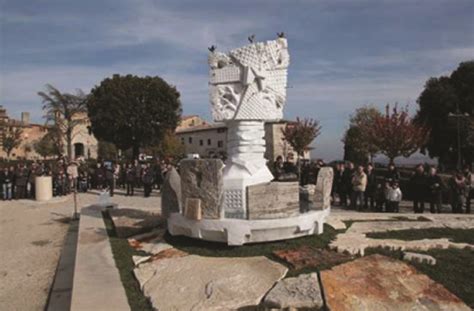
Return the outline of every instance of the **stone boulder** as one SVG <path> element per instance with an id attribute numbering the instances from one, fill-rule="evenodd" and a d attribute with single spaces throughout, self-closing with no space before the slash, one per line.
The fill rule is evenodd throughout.
<path id="1" fill-rule="evenodd" d="M 161 189 L 161 203 L 162 215 L 166 220 L 171 213 L 177 213 L 181 212 L 182 208 L 181 206 L 182 202 L 181 197 L 181 179 L 176 169 L 173 166 L 167 173 L 165 177 L 164 182 Z"/>
<path id="2" fill-rule="evenodd" d="M 116 235 L 121 238 L 131 237 L 130 236 L 149 231 L 155 228 L 164 226 L 164 221 L 162 217 L 157 213 L 153 213 L 136 209 L 126 208 L 119 208 L 117 209 L 113 209 L 108 212 L 114 224 Z"/>
<path id="3" fill-rule="evenodd" d="M 332 268 L 321 272 L 321 277 L 327 304 L 330 310 L 348 311 L 357 310 L 382 310 L 386 311 L 411 310 L 434 310 L 467 311 L 471 309 L 458 298 L 441 285 L 432 280 L 427 276 L 419 272 L 413 267 L 402 261 L 380 255 L 371 255 Z"/>
<path id="4" fill-rule="evenodd" d="M 192 255 L 176 258 L 164 259 L 142 263 L 134 271 L 145 296 L 149 298 L 154 309 L 159 310 L 235 310 L 240 308 L 257 306 L 267 292 L 271 289 L 273 285 L 284 277 L 287 271 L 286 267 L 265 257 L 231 258 L 204 257 Z"/>
<path id="5" fill-rule="evenodd" d="M 221 208 L 223 197 L 223 171 L 224 163 L 219 159 L 185 159 L 180 162 L 181 183 L 182 197 L 182 202 L 195 202 L 187 199 L 200 199 L 201 214 L 203 219 L 219 219 L 221 215 Z M 183 207 L 186 211 L 186 206 Z"/>
<path id="6" fill-rule="evenodd" d="M 276 308 L 280 309 L 285 308 L 303 308 L 318 309 L 323 307 L 323 301 L 317 275 L 315 272 L 310 274 L 303 274 L 296 277 L 284 279 L 278 282 L 274 288 L 268 293 L 264 300 L 264 306 L 271 308 Z"/>

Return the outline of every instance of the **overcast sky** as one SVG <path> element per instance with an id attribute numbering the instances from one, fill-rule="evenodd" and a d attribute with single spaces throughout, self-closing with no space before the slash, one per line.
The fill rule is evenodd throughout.
<path id="1" fill-rule="evenodd" d="M 30 111 L 35 122 L 42 122 L 41 101 L 37 94 L 47 82 L 67 92 L 80 88 L 87 92 L 104 78 L 115 74 L 158 75 L 177 87 L 182 96 L 184 114 L 198 114 L 210 120 L 208 89 L 207 46 L 216 45 L 221 52 L 247 43 L 247 37 L 254 33 L 258 41 L 276 38 L 276 32 L 284 31 L 288 38 L 291 60 L 285 117 L 291 119 L 299 116 L 317 118 L 322 126 L 322 135 L 316 139 L 314 156 L 328 159 L 341 158 L 343 153 L 341 139 L 351 113 L 358 107 L 371 104 L 381 108 L 388 103 L 408 104 L 412 113 L 416 111 L 416 100 L 428 78 L 450 73 L 462 61 L 474 59 L 474 0 L 442 0 L 306 1 L 219 1 L 85 0 L 0 0 L 1 27 L 0 40 L 0 102 L 12 117 L 19 117 L 21 111 Z"/>

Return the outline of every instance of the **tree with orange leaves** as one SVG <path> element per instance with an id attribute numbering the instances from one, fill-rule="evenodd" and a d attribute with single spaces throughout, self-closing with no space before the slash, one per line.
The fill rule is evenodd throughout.
<path id="1" fill-rule="evenodd" d="M 397 157 L 401 156 L 408 157 L 418 150 L 426 143 L 429 135 L 429 128 L 415 123 L 408 113 L 408 107 L 399 110 L 396 104 L 390 114 L 390 105 L 387 105 L 385 115 L 376 116 L 372 122 L 366 126 L 365 130 L 370 140 L 379 148 L 380 152 L 388 157 L 392 161 Z"/>
<path id="2" fill-rule="evenodd" d="M 287 141 L 290 146 L 294 149 L 298 156 L 298 175 L 300 171 L 300 157 L 303 156 L 305 151 L 309 149 L 309 146 L 317 136 L 319 136 L 321 130 L 321 126 L 319 125 L 319 121 L 313 119 L 307 118 L 301 120 L 298 116 L 295 122 L 289 122 L 282 131 L 283 139 Z"/>

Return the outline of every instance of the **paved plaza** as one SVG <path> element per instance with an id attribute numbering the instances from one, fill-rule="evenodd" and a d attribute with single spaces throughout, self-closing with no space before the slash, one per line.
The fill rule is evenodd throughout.
<path id="1" fill-rule="evenodd" d="M 246 270 L 251 266 L 244 260 L 231 256 L 222 262 L 230 261 L 237 270 L 231 275 L 227 271 L 211 274 L 205 270 L 222 265 L 218 261 L 212 262 L 211 258 L 194 255 L 175 248 L 164 239 L 165 230 L 150 229 L 164 227 L 159 221 L 161 200 L 157 192 L 150 198 L 124 196 L 120 191 L 109 200 L 117 206 L 110 212 L 116 230 L 127 237 L 130 245 L 142 253 L 138 256 L 132 256 L 135 263 L 134 273 L 145 295 L 155 307 L 185 306 L 188 302 L 204 308 L 229 306 L 242 307 L 247 303 L 253 305 L 261 301 L 269 305 L 290 306 L 322 306 L 321 293 L 310 288 L 313 276 L 304 274 L 297 278 L 285 276 L 287 270 L 281 264 L 272 268 L 272 262 L 267 259 L 254 257 L 262 267 L 256 270 Z M 8 310 L 44 310 L 73 210 L 73 196 L 69 195 L 46 203 L 23 200 L 18 201 L 0 202 L 1 243 L 2 265 L 0 273 L 0 304 Z M 429 264 L 437 263 L 416 252 L 437 248 L 444 249 L 448 247 L 473 248 L 471 244 L 451 242 L 448 238 L 417 241 L 367 238 L 367 234 L 395 230 L 438 228 L 474 229 L 474 215 L 432 214 L 415 215 L 409 212 L 396 214 L 378 213 L 362 213 L 333 208 L 327 223 L 339 232 L 329 244 L 329 248 L 346 255 L 339 258 L 326 251 L 306 249 L 274 252 L 300 269 L 310 263 L 321 265 L 321 261 L 332 262 L 336 267 L 353 258 L 349 257 L 363 255 L 366 248 L 382 246 L 398 250 L 407 250 L 404 257 L 409 262 L 415 260 Z M 91 241 L 101 243 L 102 239 L 79 233 L 78 256 L 83 268 L 76 266 L 75 285 L 77 290 L 82 285 L 87 291 L 77 296 L 90 295 L 87 275 L 79 272 L 89 270 L 88 266 L 94 263 L 87 251 L 89 247 L 103 248 L 109 244 L 90 246 Z M 242 304 L 234 298 L 241 290 L 227 282 L 234 277 L 253 283 L 255 288 L 255 296 Z M 125 309 L 129 307 L 109 248 L 110 266 L 113 286 L 108 283 L 107 288 L 116 287 L 125 301 L 113 300 Z M 78 208 L 96 204 L 100 201 L 98 191 L 78 195 Z M 328 269 L 325 277 L 335 275 L 328 284 L 330 302 L 340 304 L 337 294 L 329 289 L 343 281 Z M 454 309 L 465 310 L 464 305 L 453 295 L 448 301 L 435 301 L 440 307 L 449 305 Z M 189 287 L 197 289 L 196 293 L 184 299 L 166 293 L 184 290 Z M 374 304 L 380 297 L 370 292 L 364 292 L 368 305 Z M 398 279 L 401 293 L 418 295 L 416 291 L 407 293 L 403 280 Z M 152 233 L 134 235 L 142 226 L 148 226 Z M 176 281 L 172 287 L 161 286 L 162 278 Z M 381 261 L 387 272 L 392 264 L 377 256 L 377 262 Z M 283 277 L 285 281 L 278 286 L 273 293 L 266 293 Z M 73 310 L 85 310 L 83 297 Z M 421 286 L 431 286 L 429 281 L 417 276 Z M 270 278 L 265 269 L 280 271 Z M 258 279 L 260 284 L 250 280 L 257 274 L 263 274 Z M 343 309 L 356 303 L 348 299 Z M 83 226 L 93 229 L 94 224 L 89 222 Z M 291 295 L 295 291 L 303 295 L 296 298 Z M 95 300 L 91 298 L 91 304 L 101 300 L 100 295 Z M 84 222 L 89 215 L 84 214 L 81 218 Z M 164 305 L 163 296 L 170 297 Z M 101 220 L 96 223 L 105 228 Z M 399 266 L 403 271 L 411 268 Z M 202 287 L 206 290 L 201 293 L 198 289 Z M 435 292 L 430 299 L 437 299 Z M 94 284 L 100 278 L 95 275 Z M 420 303 L 414 299 L 413 305 Z M 202 267 L 197 270 L 191 267 Z"/>
<path id="2" fill-rule="evenodd" d="M 0 251 L 1 261 L 0 272 L 0 304 L 4 310 L 43 310 L 45 306 L 68 228 L 68 223 L 73 211 L 73 197 L 71 196 L 56 198 L 51 202 L 43 203 L 28 200 L 10 201 L 0 201 Z M 119 191 L 110 201 L 124 207 L 138 208 L 146 210 L 160 210 L 160 199 L 155 192 L 152 197 L 146 199 L 141 196 L 126 197 Z M 78 194 L 78 207 L 98 203 L 98 193 Z"/>

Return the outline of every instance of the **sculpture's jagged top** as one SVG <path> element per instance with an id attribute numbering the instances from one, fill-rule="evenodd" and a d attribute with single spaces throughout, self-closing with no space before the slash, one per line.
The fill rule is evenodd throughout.
<path id="1" fill-rule="evenodd" d="M 210 85 L 210 97 L 214 121 L 237 120 L 277 120 L 283 118 L 283 107 L 286 100 L 287 70 L 289 63 L 288 43 L 283 33 L 279 33 L 277 39 L 264 42 L 254 42 L 254 36 L 249 37 L 250 44 L 234 49 L 227 53 L 217 52 L 215 46 L 209 47 Z"/>

